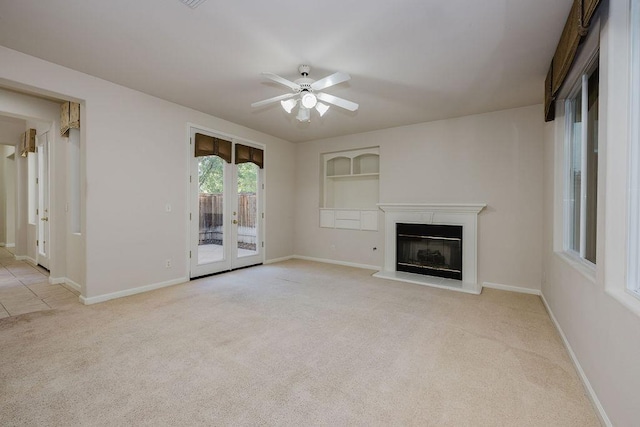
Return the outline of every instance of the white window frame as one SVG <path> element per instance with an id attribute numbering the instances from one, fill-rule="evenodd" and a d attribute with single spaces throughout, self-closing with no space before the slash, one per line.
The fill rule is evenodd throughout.
<path id="1" fill-rule="evenodd" d="M 587 163 L 588 121 L 588 78 L 599 65 L 599 49 L 596 48 L 590 55 L 586 65 L 579 68 L 579 74 L 574 77 L 575 84 L 564 102 L 565 137 L 564 135 L 563 190 L 564 207 L 563 212 L 563 251 L 570 257 L 581 264 L 589 270 L 595 272 L 596 264 L 586 259 L 586 247 L 587 205 L 586 200 L 588 177 Z M 581 154 L 580 227 L 580 247 L 578 252 L 571 247 L 571 231 L 573 227 L 570 202 L 571 180 L 571 146 L 573 139 L 574 112 L 572 106 L 574 100 L 581 93 L 582 120 L 581 125 Z"/>
<path id="2" fill-rule="evenodd" d="M 633 0 L 631 4 L 630 23 L 631 36 L 630 45 L 631 50 L 630 55 L 630 84 L 631 88 L 629 126 L 630 130 L 629 175 L 629 232 L 627 272 L 627 291 L 640 300 L 640 0 Z"/>

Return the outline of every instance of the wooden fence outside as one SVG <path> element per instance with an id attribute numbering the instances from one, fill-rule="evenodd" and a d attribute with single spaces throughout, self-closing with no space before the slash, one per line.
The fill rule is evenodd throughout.
<path id="1" fill-rule="evenodd" d="M 223 214 L 224 210 L 222 194 L 199 193 L 199 244 L 222 244 L 223 236 Z M 256 245 L 257 199 L 255 193 L 240 193 L 238 196 L 238 205 L 236 210 L 238 223 L 238 234 L 239 246 L 243 247 L 247 249 L 255 250 Z"/>

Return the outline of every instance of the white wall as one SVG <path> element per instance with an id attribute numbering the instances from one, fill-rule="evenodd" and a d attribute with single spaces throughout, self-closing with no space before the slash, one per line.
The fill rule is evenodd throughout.
<path id="1" fill-rule="evenodd" d="M 127 290 L 186 278 L 188 273 L 187 192 L 188 168 L 187 123 L 192 123 L 246 139 L 266 144 L 266 188 L 267 198 L 265 219 L 267 259 L 289 256 L 292 252 L 293 174 L 293 144 L 175 104 L 5 48 L 0 46 L 0 78 L 17 88 L 82 102 L 82 135 L 85 172 L 82 188 L 85 198 L 85 214 L 82 230 L 86 270 L 83 296 L 90 298 Z M 169 270 L 164 267 L 165 259 L 172 259 L 173 267 Z M 165 204 L 172 204 L 172 213 L 165 212 Z"/>
<path id="2" fill-rule="evenodd" d="M 543 126 L 541 105 L 396 128 L 300 144 L 297 148 L 296 203 L 298 207 L 295 226 L 295 254 L 361 264 L 383 266 L 383 231 L 374 232 L 319 229 L 318 210 L 320 199 L 320 153 L 373 146 L 380 146 L 380 203 L 487 203 L 487 207 L 479 216 L 478 277 L 480 281 L 540 290 L 541 275 L 542 181 Z"/>
<path id="3" fill-rule="evenodd" d="M 622 426 L 638 425 L 640 402 L 640 365 L 638 359 L 640 352 L 640 301 L 625 293 L 627 243 L 627 229 L 628 117 L 629 100 L 628 49 L 629 0 L 611 0 L 607 11 L 606 2 L 600 7 L 603 15 L 600 49 L 600 103 L 597 262 L 596 275 L 591 279 L 554 251 L 554 236 L 562 232 L 561 219 L 558 210 L 562 195 L 562 180 L 558 173 L 562 150 L 564 121 L 561 116 L 545 126 L 544 199 L 544 278 L 542 288 L 543 295 L 556 319 L 607 416 L 613 425 Z"/>

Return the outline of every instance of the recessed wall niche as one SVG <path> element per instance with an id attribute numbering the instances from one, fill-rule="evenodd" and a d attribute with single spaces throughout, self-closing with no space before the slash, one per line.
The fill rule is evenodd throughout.
<path id="1" fill-rule="evenodd" d="M 379 176 L 379 147 L 374 147 L 355 150 L 326 153 L 322 155 L 323 174 L 322 187 L 322 201 L 320 211 L 320 227 L 376 231 L 378 226 Z"/>

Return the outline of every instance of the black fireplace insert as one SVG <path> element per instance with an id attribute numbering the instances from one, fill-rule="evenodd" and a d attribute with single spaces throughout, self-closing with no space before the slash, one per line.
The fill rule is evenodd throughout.
<path id="1" fill-rule="evenodd" d="M 431 224 L 414 224 L 396 223 L 396 270 L 401 271 L 453 279 L 462 280 L 462 226 Z"/>

